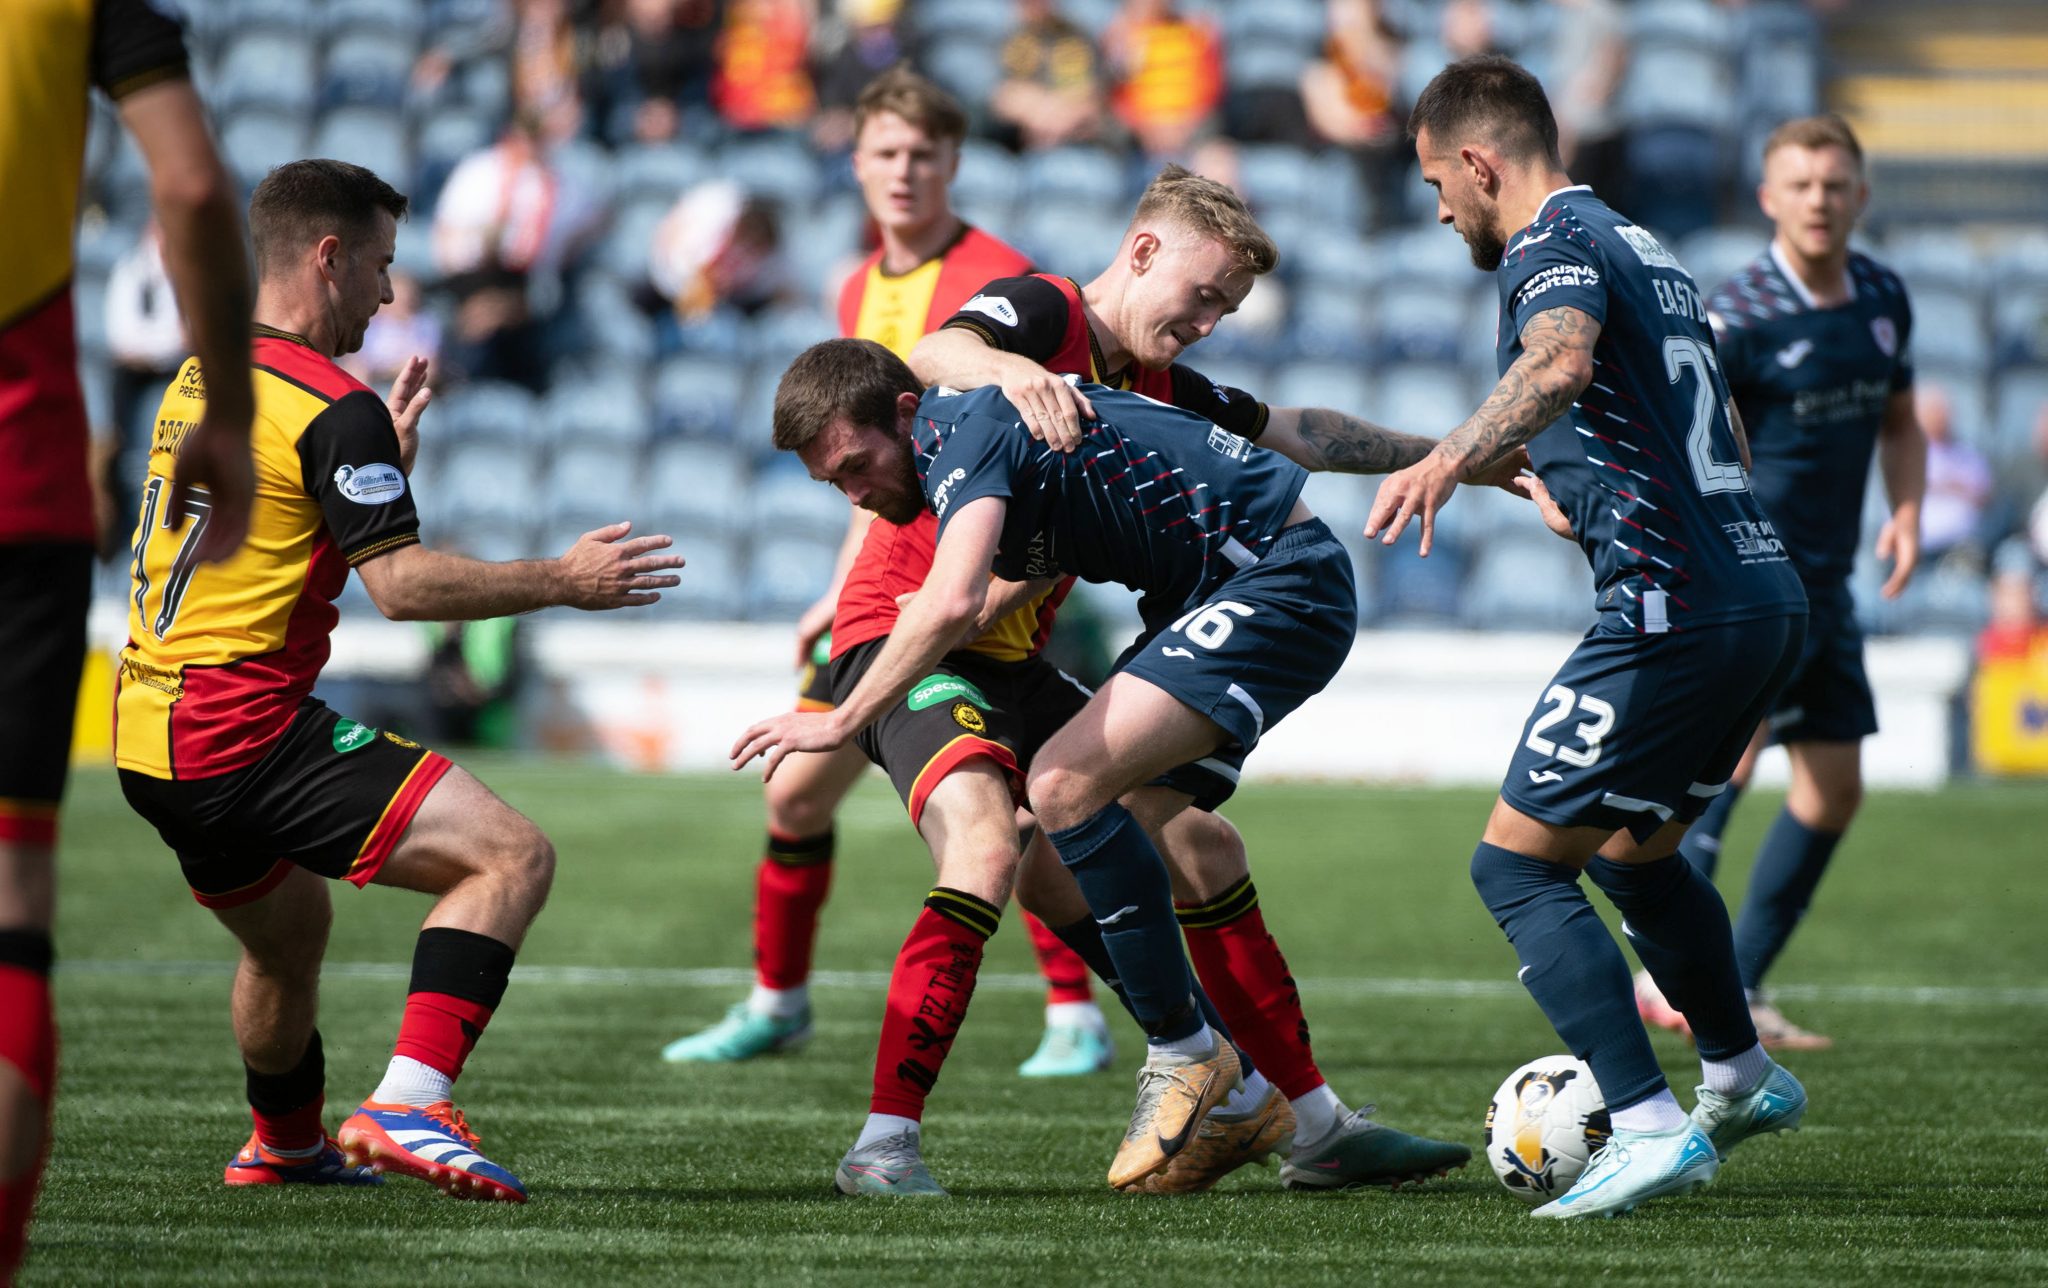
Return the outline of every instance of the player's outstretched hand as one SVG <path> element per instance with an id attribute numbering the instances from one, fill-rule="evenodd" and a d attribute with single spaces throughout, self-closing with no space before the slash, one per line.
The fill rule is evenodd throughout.
<path id="1" fill-rule="evenodd" d="M 1576 540 L 1569 518 L 1561 509 L 1538 476 L 1532 472 L 1514 478 L 1511 489 L 1529 498 L 1537 505 L 1540 516 L 1547 527 L 1557 535 L 1568 540 Z"/>
<path id="2" fill-rule="evenodd" d="M 1893 569 L 1881 588 L 1882 598 L 1895 600 L 1902 594 L 1915 572 L 1919 560 L 1920 534 L 1917 514 L 1902 518 L 1896 513 L 1885 521 L 1876 542 L 1875 551 L 1878 558 L 1892 561 Z"/>
<path id="3" fill-rule="evenodd" d="M 758 757 L 764 756 L 763 781 L 770 780 L 783 759 L 792 751 L 831 751 L 845 744 L 848 736 L 841 732 L 834 712 L 788 712 L 754 724 L 741 734 L 730 754 L 733 769 L 738 770 Z"/>
<path id="4" fill-rule="evenodd" d="M 432 391 L 425 383 L 429 366 L 428 359 L 413 354 L 394 380 L 387 401 L 400 446 L 400 466 L 403 472 L 410 474 L 418 448 L 418 425 L 421 416 L 432 397 Z"/>
<path id="5" fill-rule="evenodd" d="M 1040 368 L 1028 372 L 1006 379 L 1001 386 L 1004 394 L 1016 409 L 1033 437 L 1062 452 L 1072 452 L 1083 441 L 1082 421 L 1096 418 L 1089 400 L 1064 379 Z"/>
<path id="6" fill-rule="evenodd" d="M 205 498 L 205 516 L 195 553 L 201 561 L 216 562 L 227 559 L 239 550 L 247 534 L 253 491 L 253 469 L 246 417 L 237 426 L 230 417 L 218 419 L 210 405 L 199 424 L 190 430 L 179 447 L 167 505 L 173 528 L 181 526 L 189 514 L 188 501 L 195 491 Z"/>
<path id="7" fill-rule="evenodd" d="M 557 562 L 562 582 L 561 604 L 587 610 L 603 610 L 651 604 L 659 600 L 658 590 L 679 585 L 680 578 L 664 571 L 684 567 L 683 556 L 653 554 L 673 544 L 667 534 L 628 538 L 631 522 L 618 522 L 584 534 Z"/>
<path id="8" fill-rule="evenodd" d="M 1434 518 L 1459 485 L 1455 472 L 1437 452 L 1432 452 L 1416 464 L 1389 475 L 1381 482 L 1364 529 L 1364 535 L 1369 539 L 1377 537 L 1383 544 L 1392 545 L 1412 519 L 1420 519 L 1419 555 L 1426 558 L 1432 549 Z"/>

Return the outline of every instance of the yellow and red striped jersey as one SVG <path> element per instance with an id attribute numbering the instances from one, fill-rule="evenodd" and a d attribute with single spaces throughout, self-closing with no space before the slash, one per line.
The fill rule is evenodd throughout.
<path id="1" fill-rule="evenodd" d="M 202 565 L 192 556 L 209 509 L 201 491 L 175 516 L 167 505 L 177 446 L 203 413 L 206 389 L 196 360 L 188 360 L 166 393 L 157 418 L 132 557 L 128 639 L 119 664 L 115 749 L 118 766 L 160 778 L 207 778 L 253 763 L 286 727 L 328 658 L 338 598 L 351 566 L 418 540 L 418 516 L 400 461 L 396 432 L 385 401 L 298 337 L 258 325 L 251 355 L 256 412 L 251 436 L 256 485 L 247 542 L 232 558 Z"/>
<path id="2" fill-rule="evenodd" d="M 842 335 L 872 340 L 906 359 L 917 342 L 955 312 L 988 280 L 1031 272 L 1029 258 L 998 239 L 964 224 L 960 233 L 946 248 L 907 272 L 893 275 L 882 270 L 882 250 L 874 251 L 842 286 L 837 314 Z"/>

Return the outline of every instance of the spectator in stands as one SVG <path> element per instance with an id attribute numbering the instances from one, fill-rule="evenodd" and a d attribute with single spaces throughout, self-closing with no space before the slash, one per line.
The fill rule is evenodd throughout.
<path id="1" fill-rule="evenodd" d="M 804 0 L 731 0 L 717 44 L 712 90 L 712 104 L 729 127 L 742 132 L 801 129 L 809 122 L 817 102 L 808 64 L 811 12 Z"/>
<path id="2" fill-rule="evenodd" d="M 502 62 L 509 81 L 509 113 L 534 117 L 546 138 L 556 141 L 574 136 L 582 126 L 583 110 L 579 81 L 594 51 L 573 20 L 569 0 L 508 0 L 490 21 L 476 25 L 459 24 L 422 53 L 413 70 L 414 91 L 423 103 L 434 100 L 456 73 L 488 62 Z"/>
<path id="3" fill-rule="evenodd" d="M 1628 64 L 1626 17 L 1616 0 L 1555 0 L 1554 26 L 1549 55 L 1553 88 L 1551 96 L 1559 127 L 1561 152 L 1569 173 L 1617 208 L 1631 209 L 1619 98 Z"/>
<path id="4" fill-rule="evenodd" d="M 1172 0 L 1125 0 L 1104 36 L 1104 51 L 1115 82 L 1111 103 L 1116 115 L 1146 156 L 1148 162 L 1187 157 L 1193 144 L 1214 130 L 1224 91 L 1224 73 L 1219 35 L 1209 21 L 1180 13 Z"/>
<path id="5" fill-rule="evenodd" d="M 998 140 L 1015 150 L 1033 150 L 1096 140 L 1100 135 L 1103 119 L 1104 76 L 1100 56 L 1088 32 L 1061 14 L 1056 0 L 1017 0 L 1018 25 L 1003 43 L 1000 58 L 1003 76 L 989 100 Z"/>
<path id="6" fill-rule="evenodd" d="M 779 218 L 772 203 L 750 196 L 733 181 L 719 179 L 700 184 L 685 193 L 657 227 L 650 250 L 649 277 L 656 292 L 673 310 L 677 322 L 698 321 L 722 307 L 750 315 L 778 299 L 785 285 Z"/>
<path id="7" fill-rule="evenodd" d="M 614 20 L 599 29 L 584 80 L 584 96 L 596 136 L 612 147 L 629 142 L 660 143 L 679 137 L 685 116 L 694 109 L 708 111 L 715 45 L 722 17 L 720 0 L 626 0 Z"/>
<path id="8" fill-rule="evenodd" d="M 1972 560 L 1981 569 L 1984 553 L 1982 526 L 1994 489 L 1994 477 L 1989 463 L 1975 448 L 1954 438 L 1950 398 L 1938 384 L 1923 379 L 1916 387 L 1917 414 L 1927 441 L 1926 492 L 1922 508 L 1921 557 L 1931 562 L 1952 554 Z"/>
<path id="9" fill-rule="evenodd" d="M 393 268 L 389 275 L 393 299 L 374 316 L 366 329 L 361 349 L 338 360 L 347 372 L 374 388 L 387 388 L 415 355 L 429 363 L 426 379 L 430 386 L 436 383 L 442 328 L 439 318 L 423 307 L 422 288 L 417 279 L 402 269 Z"/>
<path id="10" fill-rule="evenodd" d="M 909 58 L 909 46 L 902 19 L 903 0 L 840 0 L 837 20 L 824 31 L 817 60 L 816 85 L 819 109 L 810 129 L 813 147 L 822 154 L 850 153 L 854 132 L 854 104 L 865 87 L 879 75 Z"/>
<path id="11" fill-rule="evenodd" d="M 1498 40 L 1497 26 L 1491 0 L 1449 0 L 1442 10 L 1439 29 L 1440 40 L 1449 60 L 1453 61 L 1472 56 L 1502 52 Z"/>
<path id="12" fill-rule="evenodd" d="M 106 337 L 111 364 L 112 423 L 94 436 L 92 477 L 95 489 L 95 515 L 103 558 L 125 546 L 136 513 L 142 477 L 147 468 L 149 427 L 165 388 L 192 350 L 163 260 L 160 228 L 153 217 L 143 228 L 134 245 L 115 263 L 106 283 L 105 310 Z"/>
<path id="13" fill-rule="evenodd" d="M 1405 117 L 1396 101 L 1403 56 L 1402 42 L 1386 18 L 1379 0 L 1332 0 L 1328 7 L 1328 33 L 1319 57 L 1306 64 L 1301 77 L 1301 97 L 1308 122 L 1317 136 L 1348 151 L 1357 161 L 1366 185 L 1375 195 L 1396 191 L 1411 152 L 1405 137 Z"/>
<path id="14" fill-rule="evenodd" d="M 435 209 L 433 236 L 435 261 L 457 303 L 445 357 L 456 375 L 467 378 L 512 380 L 538 390 L 545 384 L 542 326 L 548 318 L 536 316 L 529 285 L 537 275 L 551 280 L 570 263 L 604 212 L 582 186 L 564 181 L 550 161 L 541 121 L 531 114 L 518 116 L 499 142 L 462 160 L 450 175 Z"/>

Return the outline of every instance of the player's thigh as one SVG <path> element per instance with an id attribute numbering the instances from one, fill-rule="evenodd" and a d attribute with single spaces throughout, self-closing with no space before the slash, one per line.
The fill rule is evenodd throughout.
<path id="1" fill-rule="evenodd" d="M 1875 705 L 1864 664 L 1864 641 L 1850 605 L 1824 599 L 1812 607 L 1798 659 L 1772 706 L 1771 722 L 1776 739 L 1780 744 L 1854 742 L 1878 731 Z"/>
<path id="2" fill-rule="evenodd" d="M 994 766 L 1021 791 L 1020 746 L 1022 722 L 1008 669 L 978 655 L 957 652 L 941 658 L 933 673 L 913 687 L 904 698 L 886 708 L 856 737 L 855 745 L 887 774 L 917 827 L 931 793 L 958 767 L 980 759 Z M 834 691 L 842 698 L 854 689 L 887 640 L 875 640 L 849 650 L 833 663 Z"/>
<path id="3" fill-rule="evenodd" d="M 0 545 L 0 700 L 0 926 L 49 926 L 54 902 L 54 876 L 50 861 L 56 835 L 58 807 L 66 785 L 79 682 L 86 650 L 86 620 L 90 594 L 91 550 L 81 544 Z"/>
<path id="4" fill-rule="evenodd" d="M 465 769 L 451 764 L 425 794 L 389 855 L 372 879 L 378 884 L 433 894 L 443 893 L 458 882 L 481 874 L 545 887 L 552 879 L 554 856 L 552 846 L 536 824 L 500 798 Z"/>
<path id="5" fill-rule="evenodd" d="M 213 908 L 214 916 L 231 932 L 252 960 L 272 973 L 316 968 L 325 952 L 332 915 L 332 903 L 326 881 L 306 869 L 291 867 L 282 881 L 265 894 L 248 903 Z"/>
<path id="6" fill-rule="evenodd" d="M 1043 824 L 1055 830 L 1077 824 L 1119 798 L 1176 767 L 1205 758 L 1230 738 L 1224 727 L 1149 680 L 1123 672 L 1112 677 L 1077 714 L 1046 743 L 1031 765 L 1026 787 L 1033 810 Z"/>
<path id="7" fill-rule="evenodd" d="M 830 827 L 836 810 L 867 768 L 869 761 L 857 745 L 850 744 L 827 752 L 794 752 L 784 758 L 773 777 L 764 785 L 764 797 L 770 829 L 785 835 L 798 837 L 817 836 Z"/>
<path id="8" fill-rule="evenodd" d="M 1014 815 L 1011 779 L 1003 768 L 983 756 L 959 765 L 934 786 L 925 799 L 917 828 L 931 851 L 940 885 L 970 893 L 1000 907 L 1007 902 L 1016 877 L 1020 854 Z"/>

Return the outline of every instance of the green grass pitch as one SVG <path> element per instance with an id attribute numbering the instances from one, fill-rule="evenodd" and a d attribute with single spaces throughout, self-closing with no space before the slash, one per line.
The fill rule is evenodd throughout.
<path id="1" fill-rule="evenodd" d="M 828 1197 L 830 1170 L 862 1121 L 884 973 L 929 881 L 929 865 L 885 785 L 872 775 L 843 815 L 838 872 L 819 947 L 818 1036 L 804 1054 L 741 1066 L 670 1068 L 655 1052 L 741 995 L 761 813 L 752 775 L 664 780 L 531 760 L 482 760 L 478 773 L 550 832 L 562 857 L 554 895 L 458 1094 L 490 1154 L 524 1176 L 534 1195 L 525 1208 L 459 1203 L 403 1179 L 371 1192 L 227 1191 L 220 1170 L 249 1130 L 227 1015 L 229 938 L 185 893 L 171 856 L 122 803 L 110 771 L 81 771 L 66 815 L 58 988 L 64 1048 L 56 1144 L 24 1284 L 1010 1283 L 1938 1284 L 2048 1282 L 2048 841 L 2048 793 L 2025 787 L 1873 795 L 1778 974 L 1791 1014 L 1839 1039 L 1836 1051 L 1788 1059 L 1813 1095 L 1805 1131 L 1746 1145 L 1702 1197 L 1656 1203 L 1622 1222 L 1533 1222 L 1480 1162 L 1419 1190 L 1306 1196 L 1280 1191 L 1273 1171 L 1246 1168 L 1207 1196 L 1154 1200 L 1110 1193 L 1102 1177 L 1127 1113 L 1138 1037 L 1119 1015 L 1120 1073 L 1046 1085 L 1013 1076 L 1039 1032 L 1028 947 L 1012 916 L 991 946 L 984 987 L 926 1114 L 927 1157 L 952 1199 L 900 1205 Z M 1489 801 L 1484 792 L 1268 784 L 1248 788 L 1227 810 L 1248 836 L 1265 913 L 1300 978 L 1322 1068 L 1348 1103 L 1378 1102 L 1385 1122 L 1477 1144 L 1484 1105 L 1505 1073 L 1558 1044 L 1513 978 L 1513 956 L 1470 890 L 1465 868 Z M 395 1031 L 412 941 L 427 901 L 401 892 L 341 888 L 323 1002 L 331 1125 L 374 1085 Z M 1760 793 L 1738 813 L 1722 883 L 1732 902 L 1776 801 Z M 1697 1077 L 1688 1047 L 1660 1032 L 1657 1046 L 1686 1104 Z"/>

